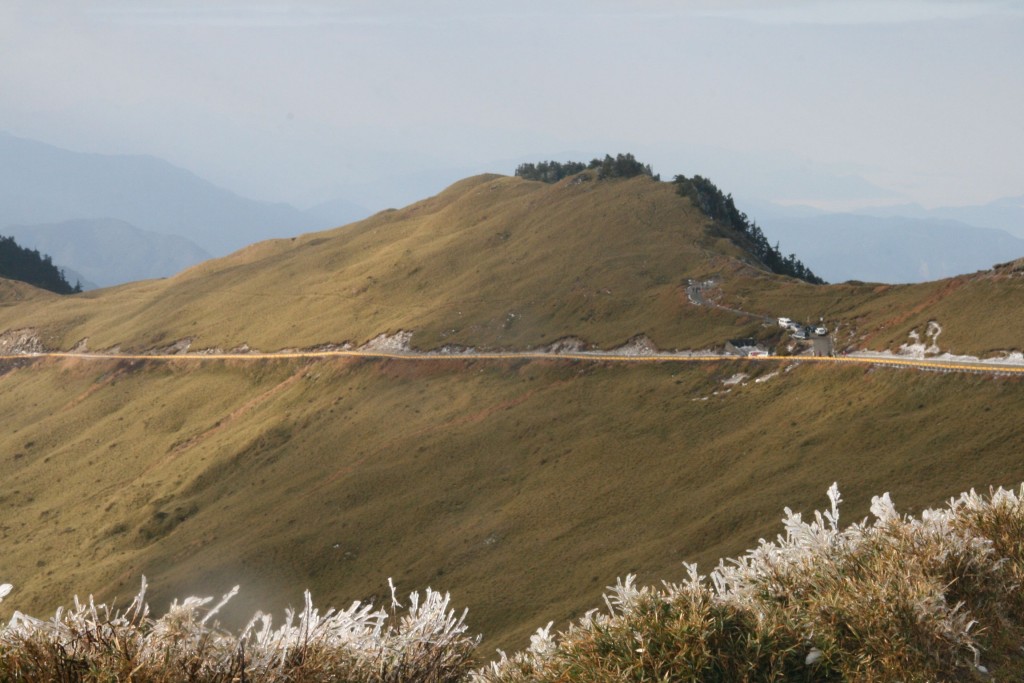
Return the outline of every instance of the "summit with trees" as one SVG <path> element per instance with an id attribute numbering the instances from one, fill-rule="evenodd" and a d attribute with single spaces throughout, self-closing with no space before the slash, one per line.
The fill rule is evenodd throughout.
<path id="1" fill-rule="evenodd" d="M 725 194 L 708 179 L 698 175 L 689 178 L 678 174 L 674 179 L 678 194 L 688 198 L 706 215 L 714 221 L 731 229 L 730 237 L 742 243 L 765 266 L 774 273 L 793 277 L 812 284 L 825 284 L 824 280 L 816 275 L 793 254 L 783 255 L 777 246 L 770 243 L 759 226 L 736 207 L 731 194 Z M 598 180 L 647 176 L 660 181 L 660 175 L 654 174 L 650 165 L 638 161 L 631 153 L 592 159 L 589 163 L 570 161 L 565 162 L 547 161 L 519 164 L 514 175 L 525 179 L 551 183 L 588 171 L 596 171 Z"/>
<path id="2" fill-rule="evenodd" d="M 617 154 L 614 158 L 607 154 L 603 159 L 595 158 L 588 163 L 568 161 L 567 162 L 547 161 L 520 164 L 514 173 L 517 177 L 549 183 L 553 183 L 588 170 L 597 170 L 597 179 L 627 178 L 644 175 L 657 179 L 661 178 L 654 175 L 650 165 L 642 164 L 631 154 Z"/>

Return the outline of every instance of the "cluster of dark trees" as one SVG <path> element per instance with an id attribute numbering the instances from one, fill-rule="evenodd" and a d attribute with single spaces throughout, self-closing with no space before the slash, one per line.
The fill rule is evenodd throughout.
<path id="1" fill-rule="evenodd" d="M 813 284 L 825 284 L 824 280 L 816 275 L 793 254 L 784 257 L 779 250 L 778 245 L 772 246 L 756 223 L 748 219 L 747 215 L 737 209 L 730 194 L 725 194 L 708 179 L 698 175 L 688 178 L 683 175 L 677 175 L 674 180 L 679 194 L 690 198 L 697 207 L 710 218 L 726 225 L 746 236 L 752 244 L 751 250 L 758 259 L 773 272 L 797 278 Z"/>
<path id="2" fill-rule="evenodd" d="M 594 159 L 588 164 L 570 161 L 566 162 L 546 161 L 536 163 L 525 163 L 518 166 L 515 172 L 516 177 L 550 183 L 554 183 L 566 177 L 578 174 L 585 170 L 597 170 L 597 179 L 618 178 L 626 178 L 643 175 L 661 179 L 654 175 L 650 165 L 643 164 L 627 153 L 614 156 L 607 155 L 602 159 Z"/>
<path id="3" fill-rule="evenodd" d="M 515 176 L 530 180 L 539 181 L 547 183 L 555 183 L 565 178 L 580 173 L 588 168 L 583 162 L 568 162 L 562 163 L 554 161 L 543 161 L 538 163 L 523 163 L 516 168 Z"/>
<path id="4" fill-rule="evenodd" d="M 17 244 L 13 237 L 0 236 L 0 277 L 22 281 L 59 294 L 81 293 L 81 286 L 77 283 L 73 286 L 66 281 L 63 271 L 53 264 L 50 255 L 41 255 L 37 250 L 24 248 Z"/>
<path id="5" fill-rule="evenodd" d="M 589 168 L 597 168 L 599 179 L 610 178 L 626 178 L 645 175 L 660 181 L 660 176 L 654 175 L 650 165 L 641 164 L 632 154 L 617 154 L 615 158 L 607 155 L 601 160 L 595 159 L 590 162 Z"/>

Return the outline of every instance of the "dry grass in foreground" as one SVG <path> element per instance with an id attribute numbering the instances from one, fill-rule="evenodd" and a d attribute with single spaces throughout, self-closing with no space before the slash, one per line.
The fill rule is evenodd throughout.
<path id="1" fill-rule="evenodd" d="M 829 491 L 830 509 L 808 522 L 786 508 L 785 534 L 715 568 L 707 579 L 691 564 L 687 581 L 655 588 L 635 586 L 632 575 L 609 589 L 606 613 L 594 609 L 563 633 L 551 635 L 551 624 L 538 630 L 529 649 L 472 672 L 471 657 L 480 640 L 468 637 L 466 623 L 449 608 L 449 596 L 427 590 L 423 603 L 415 593 L 401 618 L 393 596 L 391 613 L 357 602 L 345 611 L 318 614 L 307 594 L 305 609 L 274 630 L 270 617 L 259 613 L 237 637 L 220 630 L 210 620 L 233 593 L 211 608 L 212 599 L 188 598 L 159 619 L 150 618 L 143 591 L 123 612 L 76 600 L 73 608 L 44 621 L 17 614 L 0 633 L 0 679 L 44 681 L 478 681 L 880 681 L 1022 680 L 1024 631 L 1024 486 L 1017 492 L 998 489 L 983 497 L 972 491 L 950 501 L 945 509 L 925 510 L 919 518 L 898 515 L 887 493 L 872 500 L 874 520 L 839 529 L 839 493 L 835 484 Z M 9 584 L 0 585 L 0 600 L 12 590 Z"/>
<path id="2" fill-rule="evenodd" d="M 392 613 L 356 601 L 347 610 L 318 613 L 307 591 L 305 607 L 300 613 L 287 612 L 284 624 L 275 630 L 270 616 L 258 612 L 238 636 L 220 630 L 211 619 L 238 590 L 234 590 L 211 608 L 212 598 L 191 597 L 176 603 L 159 619 L 150 618 L 144 586 L 127 609 L 116 611 L 105 605 L 75 601 L 73 609 L 59 611 L 49 622 L 16 613 L 0 634 L 0 681 L 116 681 L 179 682 L 282 681 L 295 682 L 332 681 L 449 681 L 465 679 L 471 666 L 470 657 L 480 640 L 466 636 L 465 612 L 458 618 L 449 607 L 449 597 L 428 589 L 421 604 L 418 593 L 412 593 L 407 611 L 398 617 L 400 605 L 392 593 Z M 12 587 L 7 584 L 0 586 L 0 600 Z"/>

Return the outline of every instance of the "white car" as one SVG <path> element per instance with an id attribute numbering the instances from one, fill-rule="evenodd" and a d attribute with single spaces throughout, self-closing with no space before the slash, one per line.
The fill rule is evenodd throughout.
<path id="1" fill-rule="evenodd" d="M 793 325 L 793 321 L 787 317 L 779 317 L 778 322 L 779 326 L 783 328 L 788 328 Z"/>
<path id="2" fill-rule="evenodd" d="M 814 329 L 814 334 L 821 337 L 827 336 L 828 332 L 827 328 L 823 326 L 819 326 Z"/>

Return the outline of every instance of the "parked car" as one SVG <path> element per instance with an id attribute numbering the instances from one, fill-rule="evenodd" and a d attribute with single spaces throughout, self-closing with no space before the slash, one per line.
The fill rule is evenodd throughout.
<path id="1" fill-rule="evenodd" d="M 779 317 L 778 322 L 779 326 L 783 328 L 789 328 L 793 325 L 793 321 L 787 317 Z"/>
<path id="2" fill-rule="evenodd" d="M 827 328 L 823 326 L 819 326 L 814 329 L 814 334 L 821 337 L 827 336 L 828 332 Z"/>

